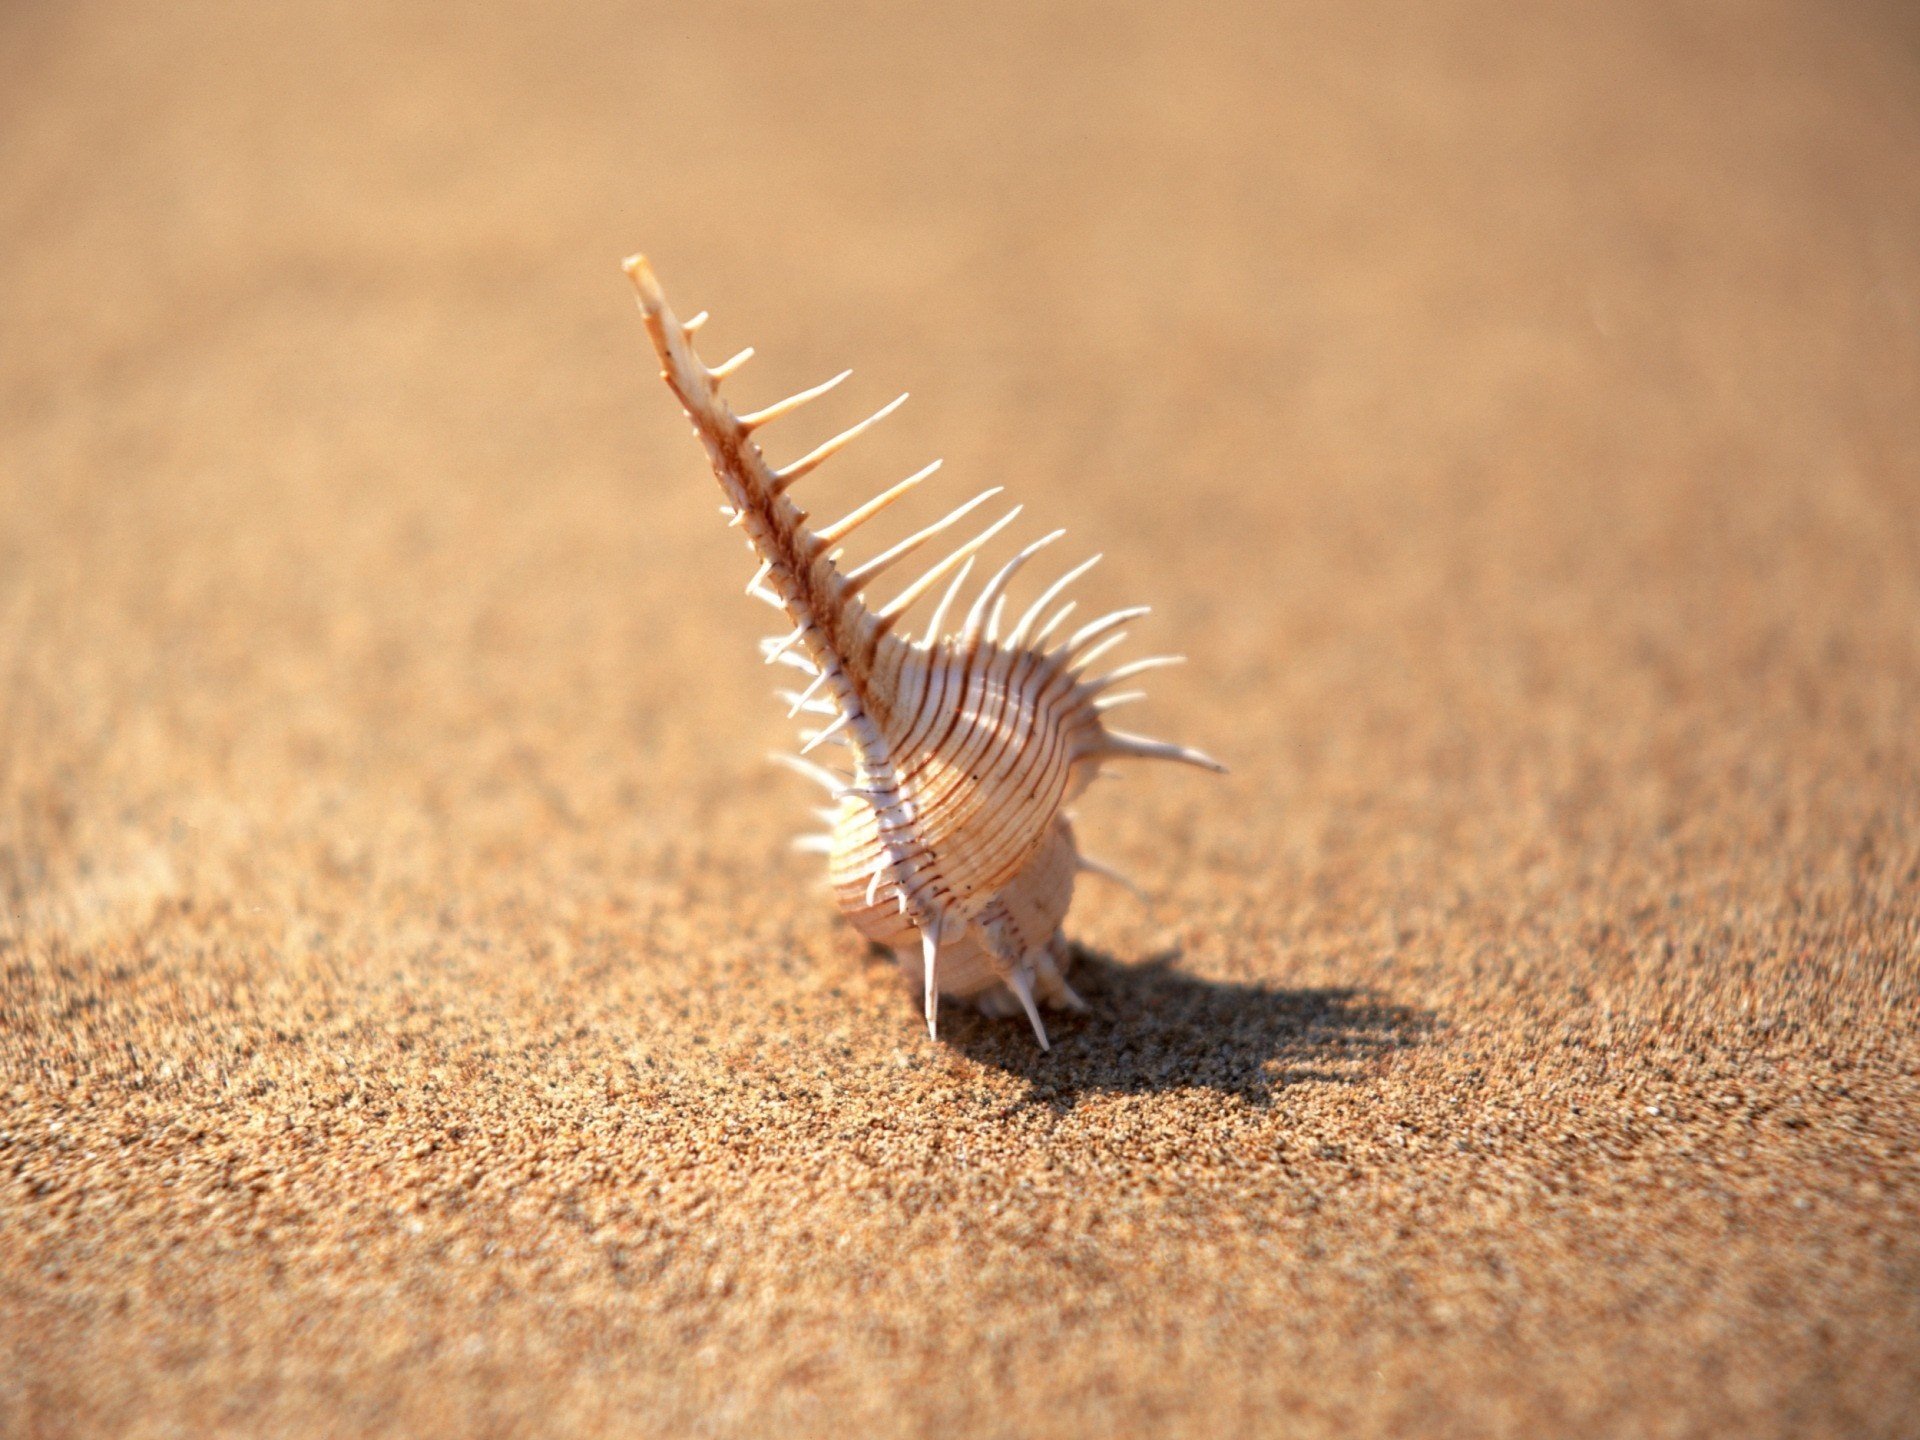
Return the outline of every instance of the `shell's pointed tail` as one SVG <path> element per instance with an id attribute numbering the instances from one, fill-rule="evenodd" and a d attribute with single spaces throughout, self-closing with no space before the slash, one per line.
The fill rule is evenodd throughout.
<path id="1" fill-rule="evenodd" d="M 825 739 L 845 738 L 855 758 L 855 779 L 839 793 L 865 797 L 873 806 L 882 854 L 874 882 L 891 881 L 915 923 L 938 927 L 938 908 L 911 870 L 917 812 L 912 796 L 903 792 L 887 730 L 902 700 L 900 667 L 907 645 L 889 634 L 904 605 L 880 615 L 866 606 L 859 592 L 882 571 L 971 512 L 971 504 L 863 564 L 842 572 L 835 542 L 933 472 L 926 470 L 819 534 L 808 527 L 808 517 L 787 493 L 799 479 L 898 407 L 905 396 L 781 469 L 771 467 L 755 440 L 759 430 L 831 390 L 844 375 L 756 411 L 739 415 L 720 394 L 719 384 L 745 362 L 749 349 L 719 367 L 705 366 L 691 345 L 696 326 L 678 322 L 646 257 L 637 254 L 624 262 L 663 375 L 699 437 L 724 495 L 730 525 L 741 527 L 761 562 L 748 590 L 778 603 L 794 627 L 766 650 L 767 661 L 793 664 L 823 679 L 840 719 L 809 740 L 809 751 Z"/>
<path id="2" fill-rule="evenodd" d="M 784 493 L 794 477 L 772 469 L 753 438 L 758 431 L 827 393 L 846 378 L 846 373 L 756 411 L 738 415 L 721 396 L 719 385 L 745 362 L 751 349 L 716 367 L 705 366 L 691 345 L 698 324 L 677 321 L 647 258 L 636 253 L 624 262 L 650 339 L 660 361 L 662 377 L 681 404 L 702 443 L 726 500 L 732 523 L 743 528 L 761 562 L 749 590 L 774 599 L 794 622 L 793 643 L 803 645 L 819 670 L 830 674 L 837 698 L 853 700 L 852 708 L 865 713 L 874 638 L 881 628 L 838 569 L 825 541 L 808 529 L 805 514 Z"/>
<path id="3" fill-rule="evenodd" d="M 648 259 L 643 253 L 636 253 L 627 257 L 622 263 L 622 269 L 630 277 L 639 293 L 643 307 L 651 304 L 655 309 L 664 308 L 664 300 Z M 701 312 L 695 322 L 704 323 L 706 312 Z"/>

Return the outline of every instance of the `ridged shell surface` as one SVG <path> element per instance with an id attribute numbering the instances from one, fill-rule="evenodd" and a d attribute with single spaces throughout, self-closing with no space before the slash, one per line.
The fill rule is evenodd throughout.
<path id="1" fill-rule="evenodd" d="M 784 698 L 815 723 L 793 764 L 833 795 L 826 832 L 801 843 L 826 854 L 837 905 L 862 935 L 890 949 L 921 990 L 929 1032 L 937 1033 L 937 1000 L 944 993 L 996 1014 L 1025 1013 L 1043 1047 L 1049 1042 L 1039 1006 L 1079 1007 L 1066 975 L 1072 954 L 1061 930 L 1080 870 L 1104 870 L 1080 855 L 1065 807 L 1109 760 L 1170 759 L 1220 769 L 1200 752 L 1111 730 L 1102 714 L 1133 696 L 1114 693 L 1116 682 L 1179 657 L 1151 657 L 1096 675 L 1091 671 L 1144 609 L 1120 610 L 1058 637 L 1074 605 L 1062 596 L 1091 560 L 1054 582 L 1010 625 L 1005 624 L 1010 583 L 1058 531 L 1015 553 L 971 598 L 963 594 L 977 557 L 1018 514 L 1017 507 L 949 551 L 878 609 L 864 598 L 871 583 L 957 526 L 999 491 L 991 489 L 863 563 L 846 566 L 838 543 L 934 473 L 937 462 L 820 529 L 787 493 L 793 485 L 899 403 L 777 470 L 750 437 L 756 430 L 823 393 L 845 376 L 755 413 L 735 414 L 718 388 L 752 352 L 710 368 L 695 355 L 690 339 L 706 317 L 678 322 L 642 256 L 626 264 L 666 379 L 709 454 L 731 524 L 742 528 L 760 563 L 748 591 L 785 612 L 793 628 L 762 646 L 769 660 L 800 670 L 809 683 Z M 909 608 L 937 591 L 942 591 L 924 638 L 917 642 L 898 632 Z M 803 757 L 826 744 L 844 749 L 848 768 L 838 771 Z M 951 634 L 942 627 L 963 600 L 967 611 Z"/>

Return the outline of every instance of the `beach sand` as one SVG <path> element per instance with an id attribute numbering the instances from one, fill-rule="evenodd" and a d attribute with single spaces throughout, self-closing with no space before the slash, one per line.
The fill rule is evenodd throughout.
<path id="1" fill-rule="evenodd" d="M 713 7 L 12 4 L 0 22 L 0 1434 L 58 1435 L 1913 1435 L 1920 1389 L 1920 30 L 1901 6 L 1461 3 L 1416 7 Z M 815 794 L 765 760 L 791 736 L 754 641 L 771 630 L 699 449 L 660 382 L 618 261 L 645 249 L 711 359 L 755 345 L 735 395 L 763 403 L 852 364 L 854 380 L 764 439 L 789 457 L 905 388 L 915 399 L 807 489 L 826 515 L 940 455 L 947 467 L 915 517 L 999 483 L 1066 562 L 1102 550 L 1082 605 L 1153 604 L 1130 653 L 1186 652 L 1129 724 L 1218 753 L 1232 775 L 1137 765 L 1078 807 L 1083 844 L 1143 882 L 1146 900 L 1087 878 L 1070 920 L 1092 1009 L 1040 1053 L 1024 1026 L 946 1010 L 934 1044 L 905 985 L 833 913 L 816 858 L 789 851 Z"/>

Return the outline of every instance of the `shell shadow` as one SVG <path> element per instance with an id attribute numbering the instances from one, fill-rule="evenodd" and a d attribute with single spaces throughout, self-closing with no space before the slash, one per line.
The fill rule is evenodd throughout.
<path id="1" fill-rule="evenodd" d="M 1067 1111 L 1085 1094 L 1150 1094 L 1202 1087 L 1263 1106 L 1288 1085 L 1305 1081 L 1353 1083 L 1371 1076 L 1378 1056 L 1421 1043 L 1438 1027 L 1433 1014 L 1390 1002 L 1358 988 L 1287 989 L 1209 980 L 1179 971 L 1177 949 L 1132 964 L 1080 949 L 1070 978 L 1091 1009 L 1086 1015 L 1047 1014 L 1053 1049 L 1043 1053 L 1025 1026 L 958 1012 L 947 1042 L 969 1058 L 1029 1082 L 1025 1102 Z"/>

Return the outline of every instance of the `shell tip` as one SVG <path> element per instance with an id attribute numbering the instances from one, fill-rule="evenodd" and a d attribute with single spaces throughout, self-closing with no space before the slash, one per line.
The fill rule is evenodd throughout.
<path id="1" fill-rule="evenodd" d="M 645 254 L 636 253 L 627 257 L 622 263 L 622 268 L 633 283 L 644 312 L 650 316 L 657 316 L 665 311 L 665 297 Z"/>

